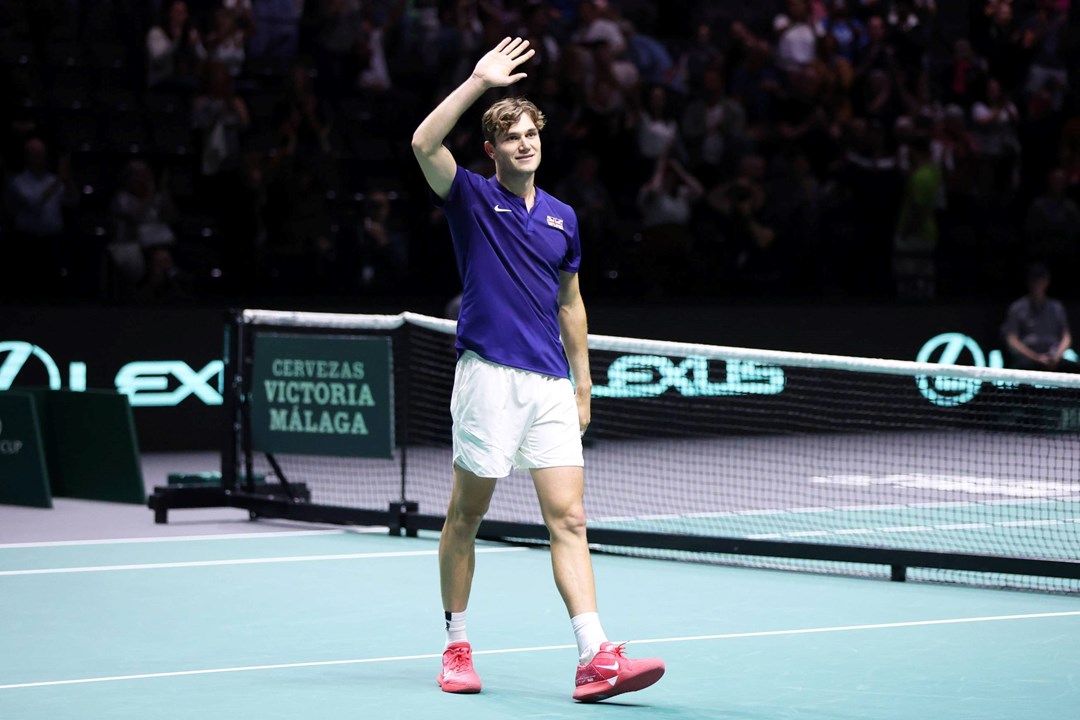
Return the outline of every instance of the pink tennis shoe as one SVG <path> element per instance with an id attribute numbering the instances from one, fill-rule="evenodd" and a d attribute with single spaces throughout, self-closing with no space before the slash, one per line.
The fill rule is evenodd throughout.
<path id="1" fill-rule="evenodd" d="M 576 684 L 572 699 L 582 702 L 594 702 L 604 700 L 623 693 L 641 690 L 655 684 L 663 675 L 666 669 L 663 661 L 657 658 L 632 659 L 625 656 L 623 650 L 625 643 L 604 642 L 589 664 L 577 667 Z"/>
<path id="2" fill-rule="evenodd" d="M 473 666 L 471 646 L 469 642 L 457 642 L 449 645 L 443 653 L 442 670 L 437 679 L 442 691 L 452 693 L 479 693 L 481 689 L 481 681 Z"/>

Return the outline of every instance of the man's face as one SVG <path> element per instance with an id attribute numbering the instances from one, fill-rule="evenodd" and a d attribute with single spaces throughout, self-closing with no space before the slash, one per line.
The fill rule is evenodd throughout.
<path id="1" fill-rule="evenodd" d="M 508 172 L 516 174 L 531 174 L 536 172 L 541 158 L 541 144 L 539 131 L 531 117 L 527 113 L 523 113 L 519 120 L 505 132 L 498 133 L 494 145 L 488 142 L 488 146 L 499 172 Z"/>

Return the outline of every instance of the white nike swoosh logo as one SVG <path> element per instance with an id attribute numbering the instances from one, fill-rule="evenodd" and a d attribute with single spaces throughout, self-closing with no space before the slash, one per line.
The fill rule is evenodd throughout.
<path id="1" fill-rule="evenodd" d="M 494 206 L 494 208 L 495 212 L 512 212 L 512 209 L 503 208 L 498 205 Z"/>
<path id="2" fill-rule="evenodd" d="M 613 665 L 603 665 L 597 664 L 596 667 L 603 669 L 618 671 L 619 666 L 617 663 Z"/>

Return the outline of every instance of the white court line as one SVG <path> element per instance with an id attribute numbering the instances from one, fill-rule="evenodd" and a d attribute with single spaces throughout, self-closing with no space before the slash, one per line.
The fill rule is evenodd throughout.
<path id="1" fill-rule="evenodd" d="M 337 529 L 242 533 L 179 536 L 167 536 L 57 541 L 48 541 L 0 544 L 0 549 L 35 548 L 73 546 L 175 542 L 209 540 L 224 540 L 278 537 L 295 537 L 337 534 L 387 532 L 387 527 L 358 529 Z"/>
<path id="2" fill-rule="evenodd" d="M 1060 518 L 1062 519 L 1040 520 L 1008 521 L 989 523 L 968 523 L 927 526 L 906 526 L 863 528 L 844 528 L 810 531 L 795 531 L 755 534 L 747 535 L 748 540 L 765 540 L 785 538 L 818 537 L 826 537 L 836 535 L 858 535 L 880 533 L 917 533 L 974 529 L 986 529 L 996 527 L 1016 527 L 1047 526 L 1080 523 L 1080 518 Z"/>
<path id="3" fill-rule="evenodd" d="M 141 570 L 248 565 L 297 562 L 330 561 L 403 557 L 437 556 L 437 550 L 424 550 L 422 551 L 407 551 L 278 557 L 178 562 L 99 566 L 84 566 L 0 571 L 0 576 L 19 576 Z M 483 553 L 519 552 L 530 550 L 524 547 L 499 547 L 497 548 L 477 548 L 474 552 Z"/>
<path id="4" fill-rule="evenodd" d="M 633 640 L 632 644 L 654 644 L 765 637 L 772 637 L 931 626 L 1080 616 L 1080 611 L 958 618 L 797 629 L 747 632 Z M 441 653 L 338 660 L 218 668 L 46 681 L 0 685 L 0 690 L 123 681 L 131 680 L 285 669 L 380 663 L 441 658 Z M 474 651 L 473 655 L 490 655 L 576 649 L 575 645 L 566 644 Z"/>

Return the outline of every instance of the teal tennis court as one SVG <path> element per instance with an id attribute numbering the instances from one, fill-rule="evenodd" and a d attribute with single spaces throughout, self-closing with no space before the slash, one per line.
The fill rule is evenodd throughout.
<path id="1" fill-rule="evenodd" d="M 479 696 L 447 696 L 435 685 L 443 639 L 434 535 L 405 538 L 352 530 L 283 531 L 280 525 L 244 524 L 247 534 L 199 536 L 199 523 L 188 523 L 185 536 L 7 544 L 0 548 L 0 717 L 22 720 L 120 718 L 527 718 L 594 717 L 777 719 L 788 718 L 1073 718 L 1080 703 L 1080 606 L 1075 597 L 825 576 L 602 555 L 594 556 L 604 626 L 613 638 L 629 640 L 632 655 L 662 655 L 669 673 L 655 688 L 590 707 L 570 701 L 577 650 L 551 577 L 547 550 L 481 543 L 468 629 L 485 689 Z"/>

